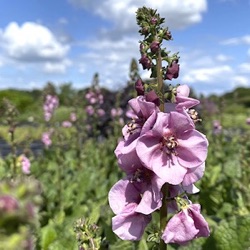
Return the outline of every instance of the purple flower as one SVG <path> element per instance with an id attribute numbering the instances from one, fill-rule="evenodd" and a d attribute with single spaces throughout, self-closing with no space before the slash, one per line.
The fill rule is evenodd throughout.
<path id="1" fill-rule="evenodd" d="M 136 151 L 143 165 L 154 172 L 168 183 L 175 185 L 180 184 L 184 179 L 184 177 L 187 173 L 188 169 L 200 166 L 206 160 L 208 143 L 206 137 L 195 129 L 189 118 L 183 114 L 174 111 L 169 113 L 163 113 L 161 112 L 157 113 L 157 119 L 152 129 L 148 131 L 139 138 L 136 147 Z"/>
<path id="2" fill-rule="evenodd" d="M 141 196 L 140 191 L 137 190 L 136 186 L 127 179 L 123 180 L 119 180 L 111 189 L 108 197 L 110 206 L 112 210 L 116 215 L 116 216 L 112 218 L 112 229 L 121 239 L 126 240 L 138 240 L 141 238 L 145 228 L 151 220 L 151 216 L 147 214 L 143 214 L 137 211 L 141 200 Z"/>
<path id="3" fill-rule="evenodd" d="M 171 243 L 176 243 L 182 245 L 186 245 L 189 241 L 199 237 L 208 237 L 210 233 L 209 229 L 208 224 L 204 218 L 200 213 L 200 204 L 191 204 L 181 209 L 179 213 L 173 216 L 169 221 L 162 235 L 162 238 L 166 244 Z"/>
<path id="4" fill-rule="evenodd" d="M 174 78 L 178 78 L 179 74 L 179 64 L 175 61 L 173 61 L 170 66 L 167 67 L 166 76 L 165 74 L 165 79 L 170 80 L 172 80 Z"/>
<path id="5" fill-rule="evenodd" d="M 150 223 L 151 219 L 151 215 L 146 215 L 139 213 L 135 212 L 135 208 L 137 207 L 137 203 L 131 203 L 124 207 L 124 208 L 121 213 L 118 214 L 112 218 L 112 229 L 115 234 L 123 240 L 140 240 L 142 236 L 147 225 Z"/>
<path id="6" fill-rule="evenodd" d="M 138 203 L 138 208 L 134 211 L 146 214 L 150 214 L 161 206 L 162 202 L 161 201 L 162 196 L 161 191 L 162 186 L 165 182 L 153 172 L 142 165 L 137 155 L 135 153 L 132 158 L 133 159 L 129 159 L 123 156 L 122 152 L 117 148 L 115 153 L 118 159 L 118 163 L 122 170 L 126 172 L 127 176 L 126 178 L 118 183 L 122 183 L 124 185 L 119 189 L 125 189 L 129 186 L 133 186 L 134 188 L 133 194 L 137 193 L 140 198 L 140 203 Z M 130 194 L 123 191 L 123 193 L 125 196 Z"/>
<path id="7" fill-rule="evenodd" d="M 195 106 L 199 104 L 200 102 L 199 100 L 195 99 L 189 97 L 190 90 L 188 86 L 186 85 L 181 85 L 177 87 L 176 104 L 176 110 L 179 110 L 188 109 Z"/>
<path id="8" fill-rule="evenodd" d="M 159 109 L 154 103 L 146 101 L 145 97 L 143 96 L 139 96 L 135 98 L 134 98 L 129 101 L 129 105 L 131 108 L 133 112 L 133 118 L 131 122 L 124 126 L 122 130 L 125 140 L 132 136 L 134 139 L 152 127 L 155 121 L 156 117 L 156 113 L 159 112 Z"/>

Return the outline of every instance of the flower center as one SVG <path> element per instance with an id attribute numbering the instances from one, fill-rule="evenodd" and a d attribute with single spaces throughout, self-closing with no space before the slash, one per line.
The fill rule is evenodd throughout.
<path id="1" fill-rule="evenodd" d="M 176 149 L 178 146 L 178 142 L 175 136 L 169 129 L 164 133 L 162 143 L 162 150 L 163 150 L 168 154 L 172 154 L 177 155 Z"/>
<path id="2" fill-rule="evenodd" d="M 143 128 L 142 127 L 142 125 L 141 125 L 139 120 L 132 119 L 132 121 L 127 124 L 127 133 L 132 134 L 136 131 L 135 130 Z"/>
<path id="3" fill-rule="evenodd" d="M 146 169 L 143 170 L 139 168 L 137 168 L 133 175 L 130 179 L 131 184 L 132 183 L 136 183 L 134 182 L 139 183 L 146 182 L 146 183 L 150 182 L 151 178 L 151 171 Z"/>

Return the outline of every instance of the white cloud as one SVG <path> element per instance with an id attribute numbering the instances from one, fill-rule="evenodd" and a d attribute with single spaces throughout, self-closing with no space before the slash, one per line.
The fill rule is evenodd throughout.
<path id="1" fill-rule="evenodd" d="M 248 87 L 250 83 L 249 78 L 244 76 L 237 75 L 233 77 L 232 80 L 232 87 L 236 87 L 240 85 L 241 86 L 243 86 Z"/>
<path id="2" fill-rule="evenodd" d="M 239 70 L 243 73 L 249 73 L 250 75 L 250 63 L 243 63 L 238 66 Z"/>
<path id="3" fill-rule="evenodd" d="M 250 45 L 250 35 L 244 35 L 246 36 L 236 37 L 230 38 L 222 41 L 221 44 L 224 45 L 238 45 L 243 44 Z"/>
<path id="4" fill-rule="evenodd" d="M 220 80 L 225 76 L 223 75 L 227 74 L 232 73 L 232 70 L 230 66 L 228 65 L 222 65 L 220 66 L 204 68 L 192 69 L 185 75 L 183 77 L 184 82 L 193 83 L 200 82 L 212 82 Z"/>
<path id="5" fill-rule="evenodd" d="M 121 1 L 113 0 L 108 0 L 104 1 L 100 0 L 67 0 L 71 3 L 76 6 L 81 7 L 93 11 L 98 15 L 105 19 L 110 20 L 116 25 L 116 30 L 120 29 L 125 30 L 135 30 L 137 26 L 135 20 L 135 13 L 138 7 L 145 6 L 158 10 L 163 17 L 167 17 L 167 24 L 171 29 L 176 28 L 183 28 L 199 22 L 202 20 L 202 13 L 207 10 L 207 0 L 168 0 L 167 3 L 163 0 L 151 1 L 153 0 L 125 0 Z"/>
<path id="6" fill-rule="evenodd" d="M 25 23 L 21 26 L 14 22 L 11 22 L 5 29 L 1 31 L 0 36 L 0 44 L 3 49 L 7 52 L 7 56 L 15 60 L 25 62 L 30 62 L 53 61 L 59 61 L 63 60 L 69 51 L 70 47 L 59 42 L 50 30 L 46 27 L 36 23 L 28 22 Z"/>
<path id="7" fill-rule="evenodd" d="M 214 58 L 219 62 L 223 62 L 230 61 L 232 58 L 229 56 L 223 54 L 219 54 Z"/>
<path id="8" fill-rule="evenodd" d="M 90 42 L 85 42 L 85 49 L 87 48 L 91 50 L 81 55 L 81 59 L 78 65 L 78 71 L 85 74 L 91 72 L 93 75 L 96 71 L 99 72 L 100 78 L 100 84 L 112 89 L 115 88 L 122 83 L 125 84 L 129 74 L 129 69 L 132 58 L 138 59 L 140 55 L 139 52 L 139 44 L 136 39 L 128 38 L 123 39 L 115 42 L 112 40 L 107 39 L 103 40 L 93 40 Z M 139 69 L 142 68 L 138 64 Z"/>
<path id="9" fill-rule="evenodd" d="M 72 65 L 72 62 L 70 60 L 66 59 L 61 62 L 46 62 L 44 65 L 44 72 L 49 73 L 65 73 L 67 68 Z"/>

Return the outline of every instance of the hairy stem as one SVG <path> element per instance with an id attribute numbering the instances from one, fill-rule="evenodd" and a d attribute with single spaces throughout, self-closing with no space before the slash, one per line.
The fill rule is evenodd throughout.
<path id="1" fill-rule="evenodd" d="M 17 158 L 16 153 L 16 148 L 15 141 L 14 132 L 15 130 L 14 125 L 11 125 L 11 127 L 9 131 L 10 133 L 11 149 L 11 153 L 12 159 L 13 169 L 12 173 L 13 177 L 15 177 L 17 172 L 16 159 Z"/>
<path id="2" fill-rule="evenodd" d="M 159 48 L 157 59 L 157 84 L 160 100 L 160 111 L 163 112 L 164 112 L 164 88 L 162 74 L 162 64 L 161 51 Z M 160 209 L 160 228 L 161 234 L 163 232 L 166 226 L 167 222 L 167 198 L 166 200 L 168 193 L 168 185 L 166 182 L 163 186 L 161 191 L 162 191 L 163 196 L 162 205 Z M 165 250 L 167 249 L 167 245 L 161 238 L 160 245 L 160 250 Z"/>

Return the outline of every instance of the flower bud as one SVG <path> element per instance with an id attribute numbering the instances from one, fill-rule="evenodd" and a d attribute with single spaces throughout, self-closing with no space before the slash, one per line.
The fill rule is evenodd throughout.
<path id="1" fill-rule="evenodd" d="M 158 41 L 153 41 L 150 46 L 150 49 L 153 54 L 156 54 L 158 51 L 160 47 L 160 42 Z"/>
<path id="2" fill-rule="evenodd" d="M 170 66 L 167 67 L 167 73 L 166 71 L 165 79 L 170 80 L 172 80 L 172 78 L 178 78 L 179 74 L 179 65 L 177 61 L 173 61 Z"/>
<path id="3" fill-rule="evenodd" d="M 154 90 L 152 90 L 145 95 L 146 101 L 155 103 L 155 105 L 160 106 L 160 100 L 158 96 Z"/>
<path id="4" fill-rule="evenodd" d="M 152 66 L 152 63 L 150 59 L 144 54 L 143 56 L 142 54 L 141 60 L 140 58 L 139 63 L 141 63 L 144 70 L 147 69 L 149 70 Z"/>
<path id="5" fill-rule="evenodd" d="M 172 39 L 172 35 L 170 31 L 166 30 L 164 38 L 167 40 L 171 40 Z"/>
<path id="6" fill-rule="evenodd" d="M 144 95 L 145 90 L 144 87 L 144 83 L 140 78 L 136 81 L 135 85 L 135 89 L 137 92 L 138 97 L 140 95 Z"/>

